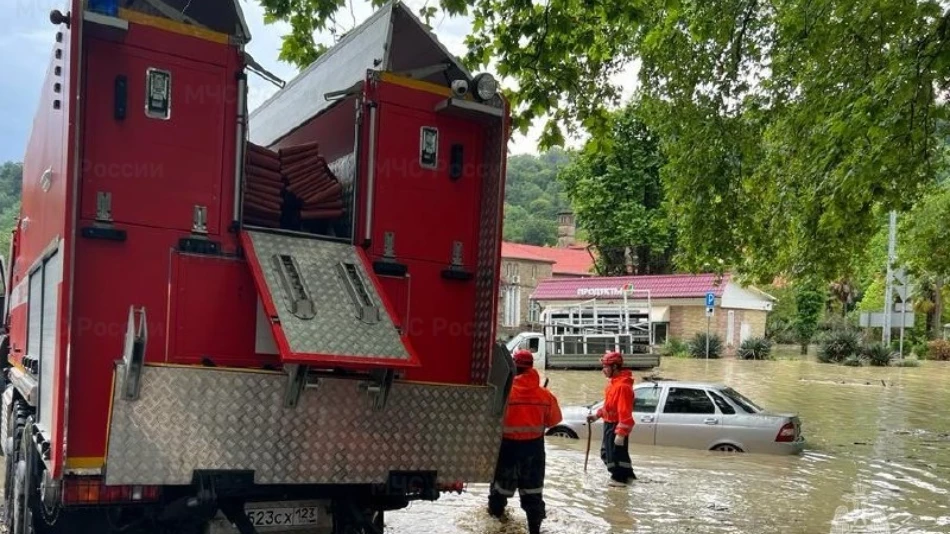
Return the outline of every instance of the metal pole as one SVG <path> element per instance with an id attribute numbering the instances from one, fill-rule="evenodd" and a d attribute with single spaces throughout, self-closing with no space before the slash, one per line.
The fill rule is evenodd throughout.
<path id="1" fill-rule="evenodd" d="M 906 302 L 902 300 L 902 309 L 900 331 L 900 337 L 899 358 L 903 360 L 904 333 L 905 331 L 906 319 Z"/>
<path id="2" fill-rule="evenodd" d="M 708 361 L 709 355 L 709 349 L 710 327 L 710 316 L 707 312 L 707 320 L 706 339 L 705 356 Z"/>
<path id="3" fill-rule="evenodd" d="M 887 266 L 886 283 L 884 301 L 884 308 L 882 340 L 884 345 L 889 346 L 891 339 L 891 333 L 892 323 L 891 319 L 893 311 L 892 302 L 892 290 L 893 264 L 895 260 L 896 238 L 896 211 L 890 211 L 889 233 Z"/>

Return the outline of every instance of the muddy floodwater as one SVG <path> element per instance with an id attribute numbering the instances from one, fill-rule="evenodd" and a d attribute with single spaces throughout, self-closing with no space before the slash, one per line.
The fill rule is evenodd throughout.
<path id="1" fill-rule="evenodd" d="M 802 360 L 757 361 L 664 359 L 659 374 L 665 378 L 717 381 L 730 385 L 768 409 L 799 413 L 808 444 L 803 455 L 787 457 L 743 454 L 738 455 L 632 445 L 631 453 L 639 480 L 627 489 L 607 488 L 607 475 L 599 459 L 599 439 L 594 438 L 588 474 L 583 471 L 586 440 L 548 439 L 548 461 L 545 493 L 549 516 L 541 531 L 549 533 L 877 533 L 950 533 L 950 363 L 924 362 L 920 368 L 849 368 Z M 421 502 L 387 516 L 387 533 L 449 534 L 454 533 L 503 534 L 527 532 L 517 498 L 508 505 L 513 520 L 504 525 L 485 513 L 487 486 L 475 485 L 461 495 L 446 496 L 433 503 Z M 605 381 L 598 371 L 549 371 L 550 387 L 564 405 L 593 403 L 599 398 Z"/>

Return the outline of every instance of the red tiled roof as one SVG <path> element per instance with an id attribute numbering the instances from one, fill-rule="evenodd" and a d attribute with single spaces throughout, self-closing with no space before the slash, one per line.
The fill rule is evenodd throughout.
<path id="1" fill-rule="evenodd" d="M 717 275 L 711 273 L 694 274 L 655 275 L 613 277 L 565 278 L 554 278 L 541 281 L 530 298 L 538 300 L 568 300 L 592 298 L 598 296 L 596 292 L 579 290 L 618 289 L 627 284 L 632 284 L 634 290 L 649 290 L 651 299 L 691 298 L 704 298 L 707 292 L 713 292 L 717 298 L 721 298 L 729 278 L 728 274 L 724 275 L 721 281 L 717 286 Z"/>
<path id="2" fill-rule="evenodd" d="M 584 247 L 557 248 L 529 245 L 507 242 L 502 242 L 502 258 L 522 259 L 538 261 L 544 261 L 554 264 L 552 270 L 553 274 L 582 275 L 592 275 L 593 263 L 592 257 Z"/>
<path id="3" fill-rule="evenodd" d="M 555 261 L 536 254 L 531 249 L 541 247 L 536 247 L 514 243 L 506 242 L 502 242 L 502 247 L 501 254 L 503 258 L 517 259 L 551 263 L 555 263 Z"/>

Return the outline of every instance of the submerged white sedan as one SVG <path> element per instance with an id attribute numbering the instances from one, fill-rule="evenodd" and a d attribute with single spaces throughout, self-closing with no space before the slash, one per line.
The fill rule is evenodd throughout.
<path id="1" fill-rule="evenodd" d="M 728 386 L 713 383 L 670 381 L 663 381 L 637 383 L 634 388 L 635 398 L 633 414 L 635 425 L 630 437 L 631 443 L 721 451 L 775 454 L 797 454 L 802 452 L 805 442 L 801 430 L 801 422 L 797 415 L 768 412 Z M 586 440 L 588 431 L 587 415 L 597 411 L 603 405 L 601 401 L 588 406 L 567 406 L 562 409 L 563 421 L 546 432 L 550 436 Z M 601 438 L 603 432 L 602 419 L 589 425 L 594 438 Z"/>

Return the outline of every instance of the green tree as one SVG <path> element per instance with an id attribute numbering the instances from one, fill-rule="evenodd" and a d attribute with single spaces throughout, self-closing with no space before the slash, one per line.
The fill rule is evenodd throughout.
<path id="1" fill-rule="evenodd" d="M 945 282 L 950 276 L 950 185 L 943 184 L 922 200 L 902 221 L 900 228 L 900 259 L 909 266 L 918 281 L 930 286 L 929 297 L 933 305 L 930 315 L 931 319 L 931 337 L 940 337 L 942 328 L 943 302 L 942 296 Z"/>
<path id="2" fill-rule="evenodd" d="M 4 256 L 9 265 L 10 258 L 7 258 L 13 229 L 20 214 L 20 203 L 22 187 L 22 164 L 15 162 L 7 162 L 0 165 L 0 255 Z"/>
<path id="3" fill-rule="evenodd" d="M 592 244 L 597 248 L 601 273 L 611 275 L 626 274 L 628 261 L 633 264 L 634 275 L 669 272 L 673 269 L 671 260 L 674 247 L 674 230 L 667 214 L 659 172 L 663 163 L 658 146 L 658 140 L 639 117 L 639 108 L 632 104 L 612 117 L 610 142 L 606 146 L 589 142 L 583 152 L 558 175 L 572 204 L 579 226 L 585 230 Z"/>
<path id="4" fill-rule="evenodd" d="M 736 268 L 767 284 L 777 273 L 793 279 L 813 275 L 826 282 L 838 278 L 878 229 L 878 218 L 893 208 L 903 212 L 913 204 L 936 173 L 936 122 L 945 112 L 937 97 L 950 80 L 950 14 L 939 0 L 830 0 L 761 2 L 757 0 L 651 0 L 596 3 L 562 0 L 538 3 L 503 0 L 439 0 L 419 12 L 427 22 L 437 15 L 469 14 L 474 19 L 465 61 L 472 70 L 488 67 L 517 84 L 517 92 L 507 91 L 514 108 L 513 126 L 524 131 L 532 121 L 548 116 L 541 138 L 542 148 L 563 143 L 565 133 L 583 129 L 592 134 L 594 145 L 611 142 L 609 110 L 619 103 L 622 68 L 638 63 L 642 98 L 651 111 L 645 118 L 659 136 L 666 163 L 661 170 L 671 214 L 678 228 L 678 263 L 687 269 Z M 261 0 L 270 19 L 290 21 L 293 31 L 285 40 L 281 57 L 302 66 L 321 54 L 312 33 L 328 26 L 347 5 L 339 0 Z"/>
<path id="5" fill-rule="evenodd" d="M 534 245 L 555 245 L 557 241 L 557 214 L 568 207 L 568 202 L 556 177 L 559 170 L 570 161 L 570 156 L 561 149 L 553 149 L 538 156 L 528 155 L 509 156 L 507 164 L 504 233 L 504 238 L 509 241 Z"/>
<path id="6" fill-rule="evenodd" d="M 807 354 L 808 346 L 811 342 L 817 330 L 819 322 L 825 301 L 825 296 L 811 285 L 806 285 L 799 288 L 796 292 L 796 301 L 797 315 L 795 325 L 801 347 L 801 355 Z"/>

